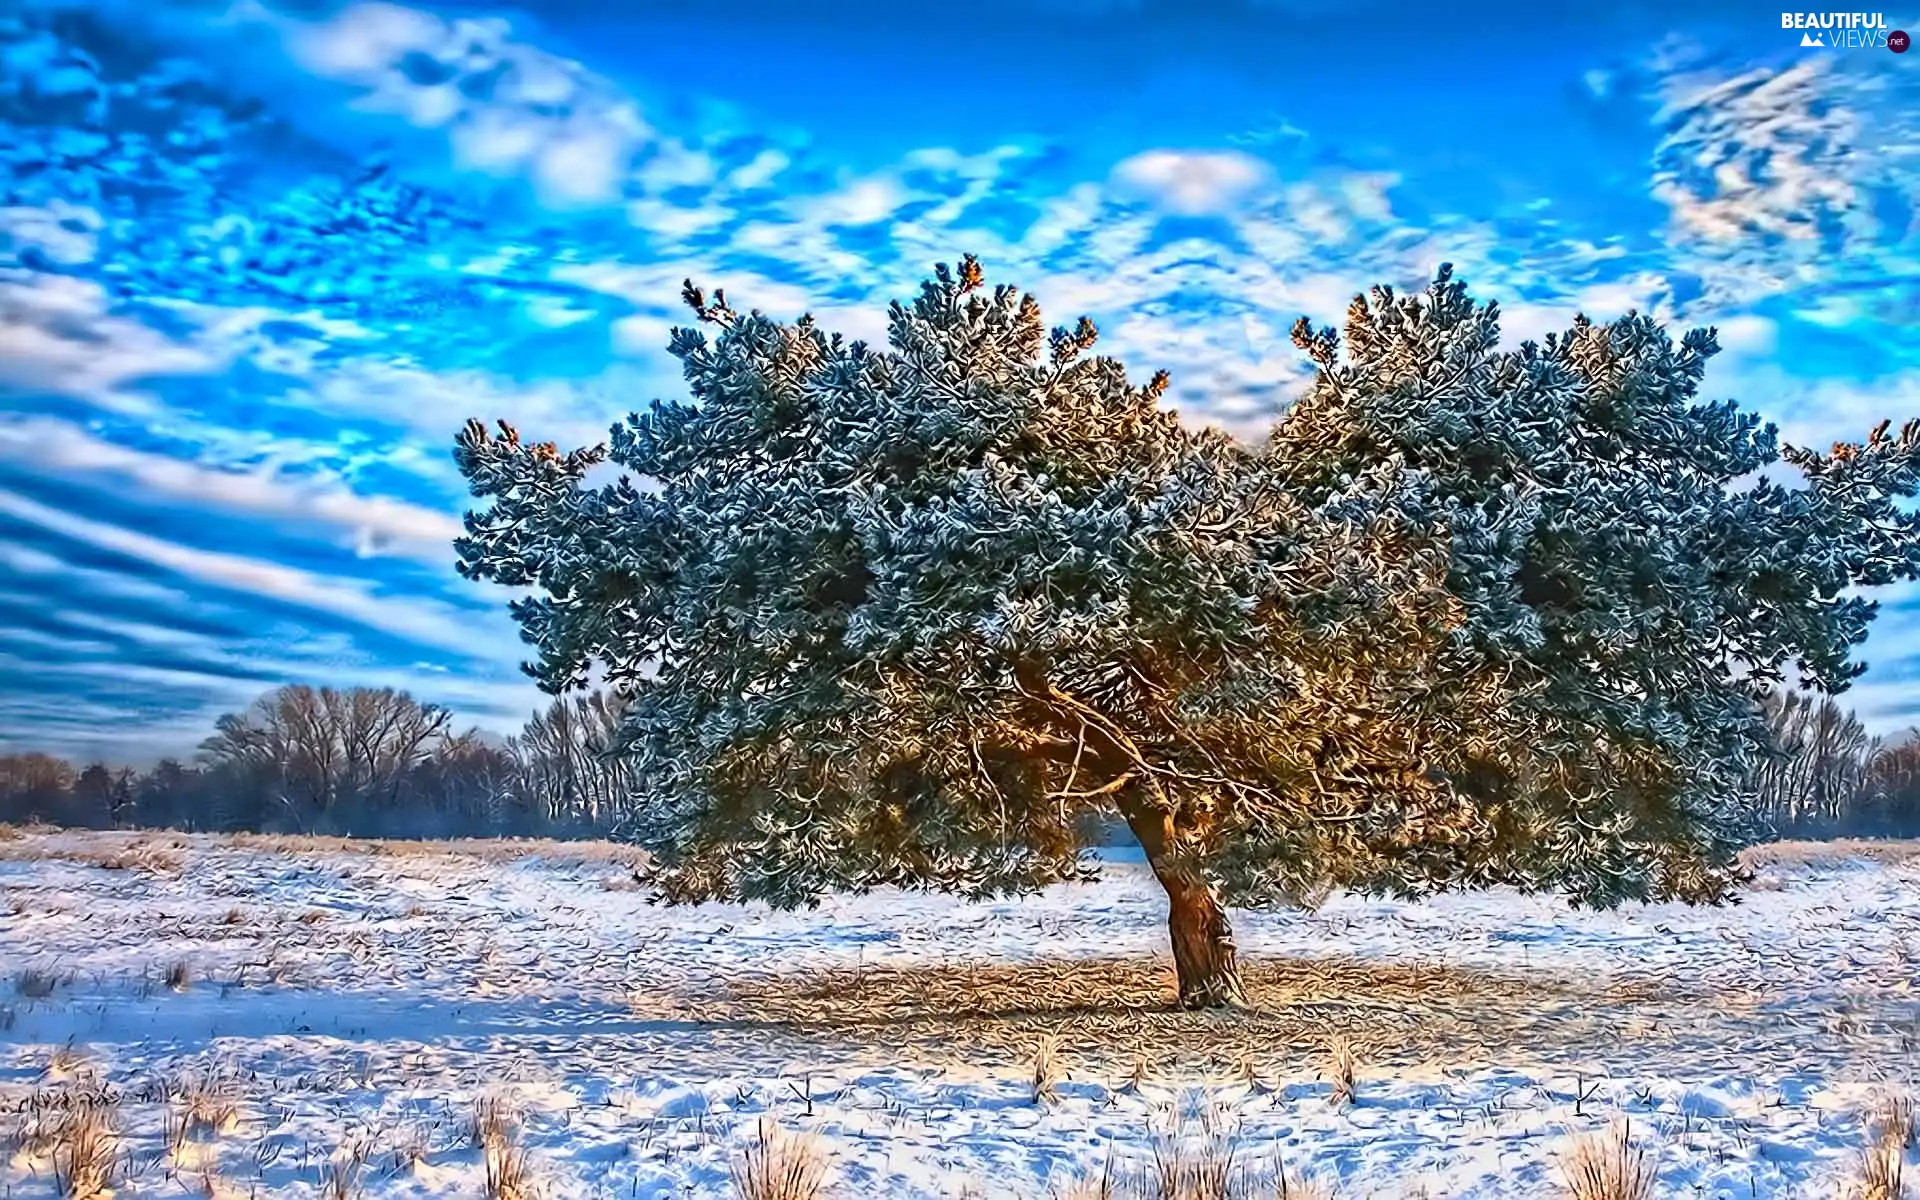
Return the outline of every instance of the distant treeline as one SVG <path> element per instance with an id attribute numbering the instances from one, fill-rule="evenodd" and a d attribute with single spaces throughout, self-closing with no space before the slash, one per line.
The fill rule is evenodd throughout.
<path id="1" fill-rule="evenodd" d="M 618 700 L 600 691 L 557 701 L 506 740 L 453 729 L 451 711 L 391 689 L 333 689 L 294 685 L 272 691 L 243 712 L 223 715 L 191 764 L 165 759 L 149 771 L 74 763 L 43 753 L 0 754 L 0 822 L 81 827 L 318 833 L 381 837 L 505 836 L 596 837 L 612 834 L 631 816 L 632 778 L 628 764 L 605 753 L 619 718 Z M 1767 703 L 1777 754 L 1762 766 L 1755 781 L 1757 815 L 1765 829 L 1781 837 L 1920 836 L 1920 732 L 1887 743 L 1869 737 L 1861 721 L 1830 698 L 1809 693 L 1781 693 Z"/>
<path id="2" fill-rule="evenodd" d="M 1755 782 L 1757 813 L 1765 827 L 1784 838 L 1920 836 L 1920 730 L 1889 740 L 1872 739 L 1854 714 L 1841 708 L 1832 698 L 1805 692 L 1775 693 L 1766 707 L 1777 754 L 1761 764 Z"/>
<path id="3" fill-rule="evenodd" d="M 76 827 L 320 833 L 378 837 L 503 836 L 603 837 L 615 829 L 633 792 L 627 765 L 603 754 L 618 720 L 617 700 L 600 691 L 555 702 L 510 739 L 454 730 L 452 712 L 391 689 L 336 689 L 294 685 L 272 691 L 243 712 L 222 715 L 192 764 L 167 759 L 145 772 L 96 764 L 81 767 L 52 755 L 29 753 L 0 756 L 0 822 L 38 821 Z"/>

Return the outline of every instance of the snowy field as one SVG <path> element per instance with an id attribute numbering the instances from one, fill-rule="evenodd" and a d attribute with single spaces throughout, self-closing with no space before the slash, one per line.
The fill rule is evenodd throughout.
<path id="1" fill-rule="evenodd" d="M 1103 882 L 990 905 L 901 893 L 832 899 L 813 912 L 649 907 L 618 846 L 518 843 L 393 844 L 0 830 L 0 1197 L 53 1196 L 71 1167 L 73 1113 L 105 1114 L 116 1195 L 466 1197 L 520 1194 L 554 1198 L 729 1196 L 729 1166 L 770 1119 L 825 1151 L 832 1197 L 1055 1197 L 1083 1176 L 1197 1139 L 1338 1184 L 1338 1196 L 1529 1197 L 1558 1195 L 1566 1151 L 1581 1131 L 1623 1127 L 1658 1169 L 1657 1196 L 1835 1197 L 1859 1172 L 1870 1112 L 1920 1072 L 1920 855 L 1897 846 L 1771 854 L 1743 905 L 1719 911 L 1647 906 L 1599 915 L 1497 893 L 1408 905 L 1337 897 L 1316 913 L 1235 914 L 1256 1011 L 1231 1017 L 1170 1013 L 1161 895 L 1138 865 L 1115 864 Z M 1353 1060 L 1352 1100 L 1333 1095 L 1342 1042 Z"/>

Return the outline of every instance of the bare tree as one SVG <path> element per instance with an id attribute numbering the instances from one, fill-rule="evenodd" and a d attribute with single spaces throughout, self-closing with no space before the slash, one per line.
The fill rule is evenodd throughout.
<path id="1" fill-rule="evenodd" d="M 1872 782 L 1871 769 L 1881 749 L 1859 720 L 1830 696 L 1799 691 L 1772 693 L 1763 703 L 1774 752 L 1760 763 L 1756 773 L 1756 813 L 1769 828 L 1782 835 L 1830 832 L 1843 826 L 1862 804 Z"/>
<path id="2" fill-rule="evenodd" d="M 258 788 L 284 800 L 285 806 L 305 816 L 324 816 L 344 803 L 395 802 L 411 771 L 447 743 L 450 712 L 440 706 L 418 702 L 408 694 L 388 688 L 338 690 L 289 684 L 264 696 L 244 712 L 220 717 L 215 734 L 201 744 L 201 755 L 211 766 L 251 778 Z"/>
<path id="3" fill-rule="evenodd" d="M 618 820 L 634 790 L 630 763 L 609 754 L 623 708 L 623 701 L 612 691 L 599 690 L 554 701 L 545 711 L 534 714 L 510 746 L 521 768 L 523 785 L 530 799 L 543 808 L 547 821 L 600 829 Z"/>

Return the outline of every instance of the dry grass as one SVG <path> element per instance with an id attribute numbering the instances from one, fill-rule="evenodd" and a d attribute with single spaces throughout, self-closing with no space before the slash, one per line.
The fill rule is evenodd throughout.
<path id="1" fill-rule="evenodd" d="M 1643 1147 L 1632 1141 L 1628 1124 L 1621 1120 L 1605 1130 L 1573 1136 L 1559 1155 L 1560 1173 L 1568 1200 L 1652 1200 L 1657 1172 L 1654 1157 Z"/>
<path id="2" fill-rule="evenodd" d="M 38 969 L 29 968 L 18 971 L 15 976 L 14 987 L 16 994 L 25 999 L 34 1000 L 46 999 L 52 996 L 59 986 L 59 979 L 51 972 Z"/>
<path id="3" fill-rule="evenodd" d="M 518 1141 L 518 1119 L 509 1103 L 501 1097 L 486 1097 L 476 1101 L 469 1125 L 469 1140 L 482 1154 L 485 1176 L 484 1200 L 528 1200 L 532 1193 L 529 1155 Z"/>
<path id="4" fill-rule="evenodd" d="M 175 992 L 185 992 L 191 987 L 192 975 L 190 964 L 184 960 L 176 960 L 169 964 L 164 973 L 163 980 L 166 987 Z"/>
<path id="5" fill-rule="evenodd" d="M 1853 1200 L 1904 1200 L 1909 1195 L 1905 1185 L 1906 1155 L 1920 1140 L 1920 1128 L 1911 1094 L 1895 1090 L 1886 1093 L 1876 1102 L 1865 1123 L 1869 1141 L 1859 1157 L 1851 1190 Z"/>
<path id="6" fill-rule="evenodd" d="M 187 1142 L 216 1139 L 232 1132 L 239 1127 L 241 1115 L 239 1088 L 231 1076 L 214 1069 L 181 1075 L 166 1086 L 169 1114 L 166 1129 L 168 1149 L 176 1155 Z"/>
<path id="7" fill-rule="evenodd" d="M 1240 1159 L 1239 1147 L 1232 1131 L 1208 1120 L 1197 1135 L 1189 1134 L 1178 1126 L 1158 1130 L 1153 1138 L 1144 1176 L 1133 1188 L 1140 1200 L 1240 1200 L 1249 1188 L 1248 1172 Z"/>
<path id="8" fill-rule="evenodd" d="M 1329 1102 L 1336 1106 L 1348 1106 L 1354 1101 L 1357 1082 L 1357 1061 L 1352 1043 L 1343 1036 L 1331 1039 L 1323 1075 L 1330 1085 Z"/>
<path id="9" fill-rule="evenodd" d="M 46 1078 L 56 1080 L 69 1079 L 93 1074 L 93 1063 L 86 1049 L 70 1042 L 56 1047 L 50 1055 L 45 1074 Z"/>
<path id="10" fill-rule="evenodd" d="M 45 1167 L 52 1179 L 56 1195 L 68 1200 L 93 1200 L 111 1195 L 111 1188 L 121 1166 L 117 1095 L 98 1087 L 42 1088 L 29 1094 L 17 1113 L 17 1123 L 5 1139 L 5 1148 Z"/>
<path id="11" fill-rule="evenodd" d="M 322 1195 L 327 1200 L 351 1200 L 360 1195 L 372 1148 L 365 1138 L 351 1138 L 337 1149 L 323 1168 L 320 1182 Z"/>
<path id="12" fill-rule="evenodd" d="M 378 840 L 316 835 L 256 834 L 183 834 L 162 830 L 89 831 L 43 826 L 23 827 L 0 825 L 0 861 L 64 860 L 107 869 L 175 873 L 183 867 L 183 851 L 231 849 L 279 855 L 358 855 L 387 858 L 457 857 L 497 864 L 539 859 L 564 866 L 618 866 L 630 871 L 644 865 L 647 857 L 633 846 L 603 841 L 560 841 L 518 838 L 423 840 Z"/>
<path id="13" fill-rule="evenodd" d="M 1906 1200 L 1907 1194 L 1904 1181 L 1905 1171 L 1905 1158 L 1902 1147 L 1892 1139 L 1882 1139 L 1868 1146 L 1861 1154 L 1852 1190 L 1853 1200 Z"/>
<path id="14" fill-rule="evenodd" d="M 1866 1124 L 1872 1142 L 1894 1144 L 1903 1153 L 1920 1145 L 1920 1116 L 1911 1093 L 1900 1090 L 1890 1090 L 1881 1096 L 1870 1111 Z"/>
<path id="15" fill-rule="evenodd" d="M 462 857 L 495 864 L 516 862 L 536 858 L 564 866 L 615 865 L 633 868 L 645 864 L 645 854 L 632 846 L 603 841 L 561 841 L 521 838 L 452 838 L 444 840 L 397 839 L 367 839 L 320 835 L 262 834 L 243 833 L 208 837 L 208 844 L 283 855 L 356 854 L 387 858 Z"/>
<path id="16" fill-rule="evenodd" d="M 1282 1166 L 1275 1170 L 1271 1195 L 1274 1200 L 1334 1200 L 1336 1190 L 1333 1184 L 1320 1175 L 1296 1173 Z M 1409 1200 L 1425 1196 L 1425 1189 L 1418 1188 L 1405 1194 Z"/>
<path id="17" fill-rule="evenodd" d="M 1057 1096 L 1056 1089 L 1061 1076 L 1059 1057 L 1060 1042 L 1058 1038 L 1050 1035 L 1042 1035 L 1036 1045 L 1030 1080 L 1030 1092 L 1033 1103 L 1037 1105 L 1052 1102 Z"/>
<path id="18" fill-rule="evenodd" d="M 812 1136 L 785 1131 L 769 1119 L 761 1119 L 754 1138 L 738 1152 L 730 1166 L 729 1174 L 737 1200 L 817 1200 L 825 1190 L 828 1162 L 824 1144 Z"/>
<path id="19" fill-rule="evenodd" d="M 1920 858 L 1920 839 L 1837 839 L 1829 841 L 1782 841 L 1750 846 L 1739 855 L 1740 864 L 1750 870 L 1777 868 L 1795 869 L 1832 865 L 1855 860 L 1864 860 L 1886 865 L 1896 865 Z"/>
<path id="20" fill-rule="evenodd" d="M 183 869 L 185 861 L 178 848 L 142 844 L 90 858 L 82 852 L 77 861 L 88 861 L 102 869 L 113 871 L 143 871 L 151 874 L 176 875 Z"/>
<path id="21" fill-rule="evenodd" d="M 155 831 L 65 831 L 46 826 L 15 830 L 15 836 L 0 838 L 0 861 L 64 861 L 111 871 L 144 871 L 157 874 L 177 874 L 184 865 L 183 852 L 191 845 L 184 835 Z"/>
<path id="22" fill-rule="evenodd" d="M 1150 1127 L 1146 1154 L 1130 1160 L 1116 1160 L 1110 1149 L 1098 1171 L 1081 1176 L 1055 1192 L 1059 1200 L 1332 1200 L 1334 1187 L 1321 1177 L 1289 1168 L 1277 1155 L 1270 1167 L 1257 1162 L 1228 1120 L 1215 1110 L 1204 1110 L 1196 1121 L 1182 1121 L 1173 1113 L 1164 1113 Z"/>
<path id="23" fill-rule="evenodd" d="M 467 1140 L 473 1148 L 483 1150 L 490 1144 L 499 1141 L 511 1141 L 515 1138 L 517 1119 L 513 1107 L 503 1096 L 485 1096 L 475 1100 L 467 1124 Z"/>

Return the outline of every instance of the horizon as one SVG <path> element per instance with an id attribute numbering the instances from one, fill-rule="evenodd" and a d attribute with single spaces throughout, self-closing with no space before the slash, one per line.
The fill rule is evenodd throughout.
<path id="1" fill-rule="evenodd" d="M 989 280 L 1033 292 L 1053 325 L 1087 314 L 1136 381 L 1169 369 L 1168 402 L 1188 418 L 1257 436 L 1306 382 L 1306 362 L 1286 336 L 1296 316 L 1336 325 L 1352 295 L 1378 283 L 1415 291 L 1447 260 L 1480 300 L 1500 301 L 1507 342 L 1638 308 L 1681 330 L 1716 325 L 1723 345 L 1701 392 L 1763 413 L 1789 442 L 1823 446 L 1920 413 L 1920 55 L 1806 47 L 1769 12 L 1711 3 L 1684 16 L 1634 3 L 1559 28 L 1505 5 L 1462 16 L 1401 4 L 1210 6 L 1065 0 L 907 15 L 860 3 L 803 13 L 768 3 L 640 6 L 612 15 L 570 0 L 520 7 L 82 2 L 25 1 L 0 23 L 0 148 L 10 180 L 0 221 L 0 665 L 0 747 L 135 765 L 192 753 L 215 719 L 283 683 L 399 688 L 500 735 L 549 702 L 516 668 L 526 655 L 500 594 L 454 575 L 452 541 L 469 500 L 449 452 L 465 418 L 508 419 L 533 439 L 588 445 L 625 413 L 685 393 L 666 345 L 684 276 L 747 307 L 876 340 L 889 299 L 910 296 L 936 263 L 979 254 Z M 1920 587 L 1885 588 L 1862 679 L 1839 700 L 1884 736 L 1920 724 Z"/>

